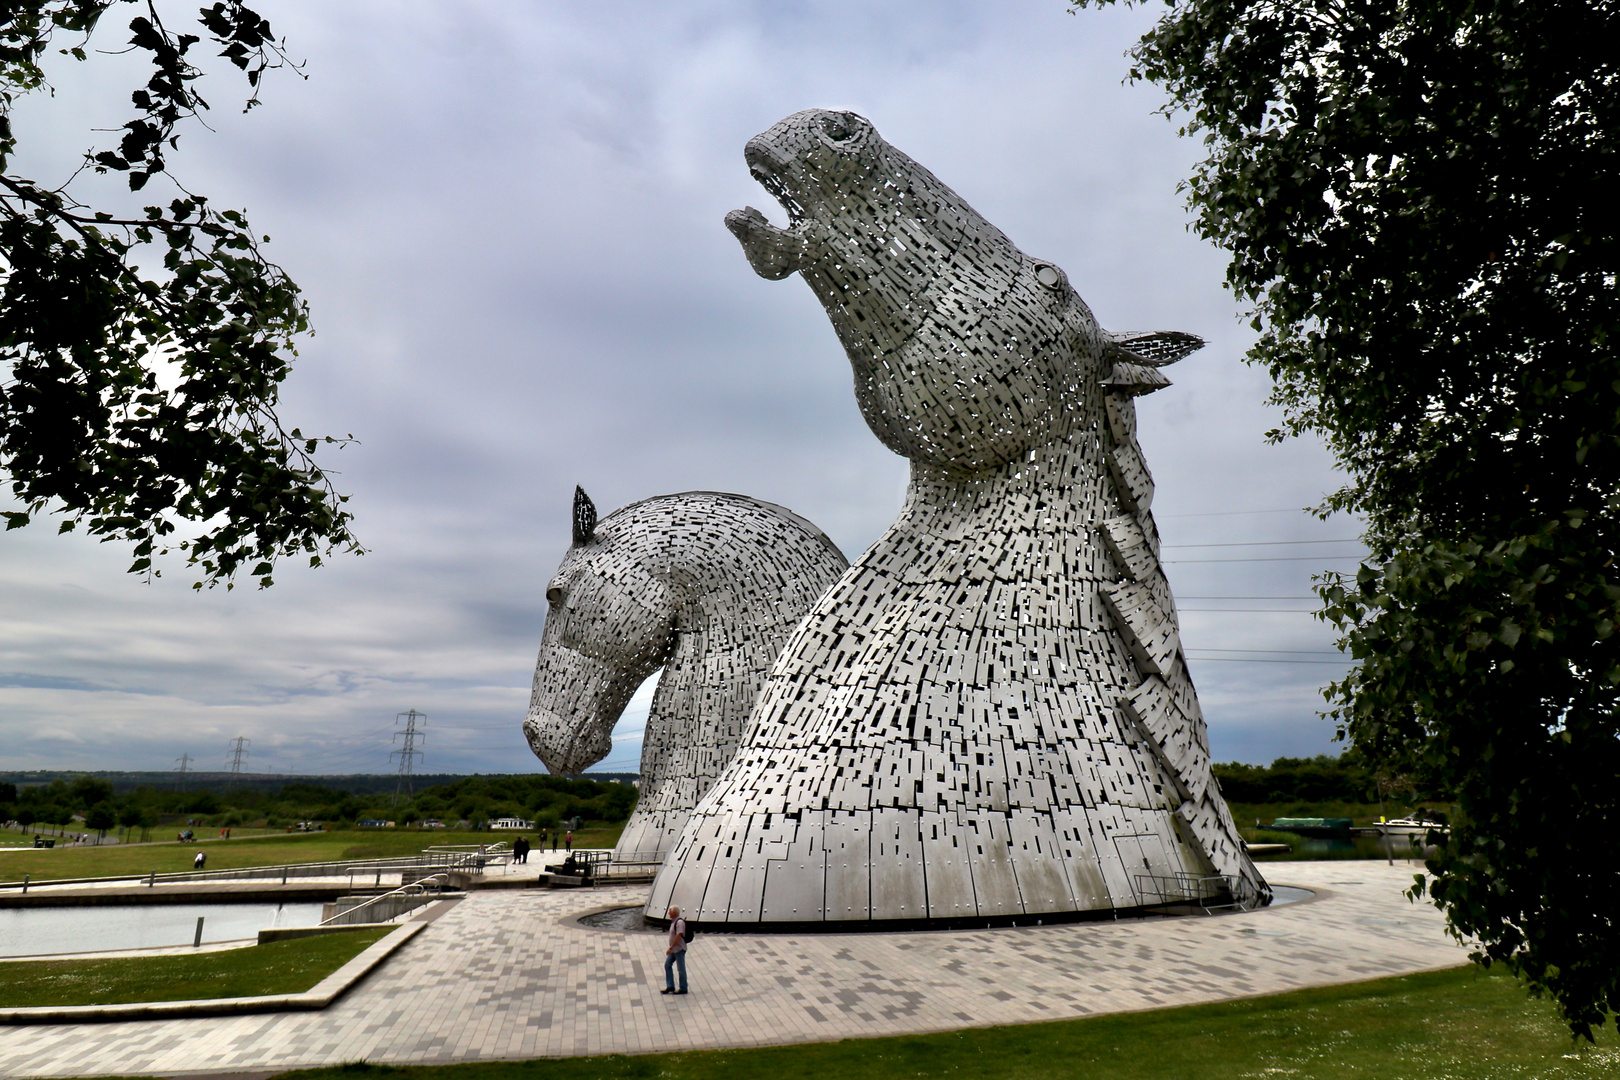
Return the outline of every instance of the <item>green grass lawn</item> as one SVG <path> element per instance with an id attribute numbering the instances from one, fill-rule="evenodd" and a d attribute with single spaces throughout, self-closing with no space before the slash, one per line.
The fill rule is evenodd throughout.
<path id="1" fill-rule="evenodd" d="M 0 1008 L 114 1004 L 295 993 L 308 990 L 395 927 L 387 926 L 215 952 L 85 960 L 11 961 L 0 963 Z"/>
<path id="2" fill-rule="evenodd" d="M 493 843 L 515 839 L 518 833 L 406 829 L 353 829 L 186 843 L 66 847 L 0 852 L 0 881 L 20 880 L 28 873 L 36 882 L 56 878 L 92 877 L 189 870 L 198 849 L 208 852 L 208 870 L 418 854 L 428 845 Z M 620 826 L 606 829 L 585 829 L 574 834 L 577 847 L 610 847 L 617 842 Z M 538 873 L 541 854 L 537 849 L 528 863 Z"/>
<path id="3" fill-rule="evenodd" d="M 94 831 L 77 824 L 72 826 L 36 825 L 25 829 L 0 826 L 0 848 L 11 846 L 31 846 L 34 835 L 57 839 L 59 844 L 67 844 L 74 835 L 85 834 L 94 835 Z M 285 834 L 284 828 L 260 828 L 248 826 L 234 826 L 231 830 L 234 839 Z M 148 840 L 161 841 L 174 835 L 182 826 L 167 824 L 151 827 Z M 117 830 L 109 830 L 103 846 L 125 842 Z M 205 839 L 217 836 L 218 828 L 193 827 Z M 141 831 L 138 827 L 130 830 L 129 843 L 140 842 Z"/>
<path id="4" fill-rule="evenodd" d="M 597 1080 L 601 1078 L 662 1078 L 666 1080 L 887 1080 L 892 1077 L 938 1077 L 953 1080 L 1226 1080 L 1232 1078 L 1307 1080 L 1507 1080 L 1611 1080 L 1620 1075 L 1620 1056 L 1612 1027 L 1604 1030 L 1597 1046 L 1574 1045 L 1549 1003 L 1530 999 L 1514 979 L 1471 967 L 1228 1003 L 1086 1019 L 926 1035 L 756 1049 L 396 1068 L 363 1064 L 283 1073 L 276 1080 L 365 1080 L 369 1077 L 408 1080 Z M 702 996 L 684 999 L 681 1007 L 705 1008 Z"/>

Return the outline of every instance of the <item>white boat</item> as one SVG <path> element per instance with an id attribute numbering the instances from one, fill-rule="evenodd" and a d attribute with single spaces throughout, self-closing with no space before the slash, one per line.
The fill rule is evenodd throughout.
<path id="1" fill-rule="evenodd" d="M 1439 823 L 1410 818 L 1399 818 L 1376 823 L 1373 827 L 1380 836 L 1412 843 L 1424 844 L 1431 829 L 1443 835 L 1448 834 L 1449 830 Z"/>

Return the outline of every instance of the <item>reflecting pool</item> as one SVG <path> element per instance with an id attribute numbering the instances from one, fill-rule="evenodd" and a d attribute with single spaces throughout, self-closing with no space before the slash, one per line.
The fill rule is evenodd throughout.
<path id="1" fill-rule="evenodd" d="M 189 945 L 194 941 L 197 918 L 204 918 L 203 943 L 256 937 L 259 930 L 273 927 L 314 925 L 320 921 L 322 905 L 316 902 L 275 904 L 263 903 L 90 906 L 0 909 L 0 958 Z"/>

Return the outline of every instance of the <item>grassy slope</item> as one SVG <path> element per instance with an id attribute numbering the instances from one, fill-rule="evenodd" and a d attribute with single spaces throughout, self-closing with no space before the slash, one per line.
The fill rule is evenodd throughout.
<path id="1" fill-rule="evenodd" d="M 189 870 L 198 849 L 208 852 L 208 870 L 294 863 L 330 861 L 415 854 L 430 844 L 474 844 L 516 839 L 517 833 L 440 830 L 358 829 L 181 844 L 176 842 L 143 845 L 37 849 L 0 852 L 0 880 L 20 880 L 26 873 L 39 880 Z M 619 828 L 576 832 L 576 847 L 611 847 L 617 840 Z M 537 850 L 528 863 L 539 872 L 540 854 Z"/>
<path id="2" fill-rule="evenodd" d="M 401 1068 L 359 1065 L 284 1073 L 276 1080 L 361 1080 L 388 1077 L 416 1080 L 596 1080 L 600 1078 L 666 1078 L 670 1080 L 850 1080 L 898 1077 L 949 1077 L 953 1080 L 1171 1080 L 1277 1076 L 1300 1080 L 1397 1080 L 1535 1078 L 1539 1080 L 1611 1080 L 1620 1073 L 1620 1052 L 1609 1028 L 1595 1046 L 1575 1047 L 1548 1003 L 1529 999 L 1513 979 L 1465 968 L 1237 1002 L 1089 1019 L 925 1035 L 758 1049 Z M 693 996 L 682 1007 L 703 1008 L 702 996 Z"/>
<path id="3" fill-rule="evenodd" d="M 0 1008 L 105 1004 L 295 993 L 306 991 L 395 927 L 383 927 L 207 953 L 84 960 L 0 962 Z"/>

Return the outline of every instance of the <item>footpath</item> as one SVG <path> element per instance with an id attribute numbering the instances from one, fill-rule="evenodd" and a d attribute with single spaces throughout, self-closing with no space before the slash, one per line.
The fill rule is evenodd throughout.
<path id="1" fill-rule="evenodd" d="M 36 1026 L 0 1031 L 0 1077 L 45 1077 L 269 1071 L 346 1062 L 427 1063 L 785 1044 L 1029 1022 L 1209 1002 L 1447 967 L 1466 962 L 1465 951 L 1446 936 L 1439 912 L 1402 896 L 1414 873 L 1407 865 L 1342 861 L 1267 865 L 1272 882 L 1315 890 L 1314 900 L 1221 916 L 964 931 L 777 935 L 703 934 L 694 941 L 689 958 L 692 992 L 686 997 L 660 995 L 664 941 L 658 933 L 588 928 L 575 921 L 586 912 L 642 902 L 645 885 L 562 891 L 508 890 L 476 892 L 439 917 L 322 1012 Z"/>

